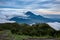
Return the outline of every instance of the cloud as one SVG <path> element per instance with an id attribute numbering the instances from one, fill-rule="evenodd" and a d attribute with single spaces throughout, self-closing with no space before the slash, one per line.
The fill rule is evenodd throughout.
<path id="1" fill-rule="evenodd" d="M 60 1 L 58 0 L 0 0 L 0 8 L 13 8 L 26 9 L 50 9 L 56 11 L 60 11 Z"/>
<path id="2" fill-rule="evenodd" d="M 10 19 L 16 16 L 21 17 L 28 17 L 28 16 L 24 14 L 27 10 L 25 9 L 17 9 L 5 8 L 0 8 L 0 23 L 4 23 L 7 22 L 11 23 L 15 21 L 11 21 L 7 20 Z"/>
<path id="3" fill-rule="evenodd" d="M 33 10 L 27 9 L 20 9 L 8 8 L 0 8 L 0 22 L 4 23 L 2 22 L 6 23 L 5 22 L 13 22 L 15 21 L 11 21 L 7 20 L 17 16 L 20 18 L 22 17 L 23 18 L 27 19 L 28 15 L 26 15 L 24 14 L 28 11 L 30 11 L 37 15 L 41 15 L 45 17 L 51 17 L 51 15 L 59 15 L 58 17 L 60 17 L 60 13 L 60 12 L 52 11 L 48 9 L 37 9 Z M 52 16 L 55 17 L 57 16 Z M 5 20 L 6 21 L 4 21 L 4 20 Z"/>
<path id="4" fill-rule="evenodd" d="M 44 15 L 47 14 L 55 14 L 60 15 L 60 12 L 58 11 L 52 11 L 48 9 L 37 9 L 33 11 L 36 13 Z"/>
<path id="5" fill-rule="evenodd" d="M 60 0 L 55 0 L 56 2 L 60 2 Z"/>
<path id="6" fill-rule="evenodd" d="M 22 13 L 28 11 L 24 9 L 17 9 L 5 8 L 0 8 L 0 14 L 2 15 L 13 16 L 13 15 L 16 16 L 14 15 L 23 16 L 27 16 Z"/>
<path id="7" fill-rule="evenodd" d="M 14 23 L 16 21 L 11 21 L 3 19 L 0 19 L 0 23 Z"/>
<path id="8" fill-rule="evenodd" d="M 34 13 L 34 14 L 46 16 L 45 15 L 47 16 L 50 15 L 60 15 L 60 12 L 58 11 L 52 11 L 48 9 L 37 9 L 33 10 L 27 9 L 18 9 L 6 8 L 0 8 L 0 19 L 9 19 L 16 16 L 23 17 L 28 17 L 28 16 L 24 14 L 28 11 L 30 11 Z"/>
<path id="9" fill-rule="evenodd" d="M 15 8 L 22 8 L 22 9 L 26 7 L 27 8 L 37 9 L 38 8 L 48 8 L 46 7 L 50 5 L 51 2 L 52 3 L 53 0 L 10 0 L 6 1 L 6 0 L 4 2 L 4 0 L 0 2 L 1 7 L 2 6 Z M 49 4 L 49 5 L 46 6 L 41 6 L 46 4 Z M 49 8 L 50 8 L 51 7 L 49 7 Z"/>
<path id="10" fill-rule="evenodd" d="M 38 15 L 41 15 L 47 18 L 55 18 L 60 19 L 60 11 L 56 11 L 49 9 L 35 9 L 37 10 L 32 10 L 32 12 Z"/>
<path id="11" fill-rule="evenodd" d="M 53 19 L 57 20 L 60 20 L 60 15 L 58 14 L 47 14 L 43 15 L 44 17 Z"/>
<path id="12" fill-rule="evenodd" d="M 15 16 L 20 16 L 27 17 L 24 13 L 28 11 L 31 11 L 35 13 L 36 14 L 44 15 L 47 14 L 56 14 L 60 15 L 60 0 L 0 0 L 0 19 L 9 19 Z M 3 16 L 3 17 L 2 18 L 2 16 Z"/>
<path id="13" fill-rule="evenodd" d="M 59 29 L 60 31 L 60 23 L 56 22 L 52 23 L 46 23 L 49 25 L 54 29 L 58 31 Z"/>

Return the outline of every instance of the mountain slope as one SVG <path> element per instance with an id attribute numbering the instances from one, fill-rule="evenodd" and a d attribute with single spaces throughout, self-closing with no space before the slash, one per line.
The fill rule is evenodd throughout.
<path id="1" fill-rule="evenodd" d="M 33 13 L 29 11 L 24 14 L 28 16 L 27 19 L 17 17 L 17 16 L 10 19 L 11 20 L 16 21 L 18 23 L 25 23 L 29 24 L 36 23 L 44 23 L 51 22 L 55 22 L 57 21 L 52 19 L 46 18 L 40 15 L 36 15 Z"/>

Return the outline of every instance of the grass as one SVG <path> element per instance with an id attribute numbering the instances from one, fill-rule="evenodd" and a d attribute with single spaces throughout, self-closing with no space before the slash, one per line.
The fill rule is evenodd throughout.
<path id="1" fill-rule="evenodd" d="M 0 31 L 0 39 L 3 40 L 12 40 L 13 38 L 13 37 L 10 31 L 8 30 L 3 30 L 5 31 Z"/>
<path id="2" fill-rule="evenodd" d="M 31 36 L 21 35 L 17 35 L 15 34 L 13 35 L 15 40 L 21 40 L 29 38 L 31 38 Z"/>
<path id="3" fill-rule="evenodd" d="M 6 31 L 0 31 L 0 36 L 2 34 L 3 35 L 8 34 L 5 36 L 8 36 L 3 39 L 6 40 L 4 39 L 8 40 L 7 39 L 9 40 L 12 36 L 14 40 L 21 40 L 29 38 L 48 38 L 48 36 L 40 36 L 42 37 L 32 36 L 23 35 L 11 34 L 12 33 L 8 30 L 4 30 Z"/>
<path id="4" fill-rule="evenodd" d="M 23 39 L 28 39 L 28 38 L 50 38 L 49 36 L 39 36 L 39 37 L 36 36 L 18 35 L 17 34 L 11 34 L 11 32 L 9 30 L 6 30 L 6 31 L 0 31 L 0 35 L 2 34 L 2 35 L 6 35 L 6 37 L 4 38 L 3 39 L 5 40 L 6 39 L 7 40 L 11 39 L 11 36 L 14 40 L 23 40 Z M 6 34 L 7 34 L 7 35 Z M 1 36 L 0 36 L 1 37 Z"/>
<path id="5" fill-rule="evenodd" d="M 31 38 L 48 38 L 48 36 L 40 36 L 42 37 L 38 36 L 40 37 L 35 36 L 31 36 L 23 35 L 17 35 L 15 34 L 13 35 L 15 40 L 21 40 Z"/>

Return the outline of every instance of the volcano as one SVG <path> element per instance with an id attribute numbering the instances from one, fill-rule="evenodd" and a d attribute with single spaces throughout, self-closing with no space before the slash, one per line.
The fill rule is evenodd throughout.
<path id="1" fill-rule="evenodd" d="M 29 11 L 24 14 L 28 16 L 29 17 L 26 17 L 27 19 L 21 17 L 20 19 L 18 16 L 16 16 L 8 20 L 15 21 L 18 23 L 24 23 L 28 24 L 37 23 L 46 23 L 51 22 L 55 22 L 57 21 L 49 18 L 46 18 L 40 15 L 37 15 Z"/>

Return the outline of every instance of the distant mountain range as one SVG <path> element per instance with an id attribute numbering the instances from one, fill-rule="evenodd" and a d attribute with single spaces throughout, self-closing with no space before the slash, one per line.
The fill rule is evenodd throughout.
<path id="1" fill-rule="evenodd" d="M 8 20 L 12 21 L 16 21 L 18 23 L 24 23 L 28 24 L 37 23 L 42 23 L 55 22 L 60 22 L 60 21 L 48 18 L 46 18 L 40 15 L 36 15 L 33 13 L 29 11 L 24 14 L 29 16 L 25 18 L 20 17 L 22 18 L 20 18 L 17 16 L 10 19 Z"/>

